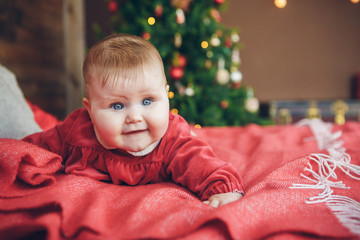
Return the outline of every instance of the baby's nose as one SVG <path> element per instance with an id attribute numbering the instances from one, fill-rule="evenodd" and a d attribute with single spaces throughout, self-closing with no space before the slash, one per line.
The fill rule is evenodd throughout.
<path id="1" fill-rule="evenodd" d="M 126 122 L 127 123 L 132 123 L 141 122 L 143 118 L 142 119 L 142 115 L 141 112 L 136 109 L 130 109 L 130 110 L 127 115 Z"/>

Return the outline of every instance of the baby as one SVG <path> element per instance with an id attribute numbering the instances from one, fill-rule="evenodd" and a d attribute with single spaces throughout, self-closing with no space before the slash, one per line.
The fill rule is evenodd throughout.
<path id="1" fill-rule="evenodd" d="M 155 47 L 147 41 L 139 37 L 123 34 L 112 35 L 97 43 L 91 48 L 84 62 L 83 71 L 86 87 L 86 96 L 83 100 L 84 108 L 76 110 L 66 118 L 64 122 L 49 130 L 28 136 L 23 140 L 42 147 L 58 154 L 63 158 L 66 173 L 87 176 L 98 180 L 111 182 L 115 184 L 135 185 L 168 181 L 172 181 L 194 192 L 204 203 L 217 207 L 241 199 L 244 190 L 240 176 L 232 165 L 216 158 L 210 146 L 199 139 L 191 135 L 189 126 L 182 117 L 169 113 L 168 87 L 161 58 Z"/>

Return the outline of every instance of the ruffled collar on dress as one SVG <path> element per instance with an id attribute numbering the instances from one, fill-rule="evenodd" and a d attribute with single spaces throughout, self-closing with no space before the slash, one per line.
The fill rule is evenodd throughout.
<path id="1" fill-rule="evenodd" d="M 130 154 L 137 157 L 142 156 L 144 156 L 152 152 L 158 145 L 161 140 L 161 139 L 153 143 L 143 150 L 138 152 L 134 152 L 126 151 Z"/>

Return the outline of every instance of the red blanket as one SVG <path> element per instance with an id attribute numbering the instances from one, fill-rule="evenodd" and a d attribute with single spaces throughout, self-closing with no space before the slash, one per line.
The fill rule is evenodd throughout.
<path id="1" fill-rule="evenodd" d="M 358 239 L 359 237 L 342 224 L 326 203 L 306 204 L 307 199 L 322 192 L 318 189 L 291 189 L 292 184 L 312 184 L 311 180 L 304 178 L 301 174 L 309 175 L 305 169 L 310 160 L 309 154 L 321 152 L 327 154 L 325 150 L 319 150 L 316 140 L 307 140 L 314 135 L 309 127 L 285 126 L 262 127 L 254 125 L 244 127 L 233 127 L 193 129 L 196 134 L 210 143 L 219 157 L 234 164 L 243 176 L 246 194 L 241 200 L 216 209 L 204 204 L 189 191 L 172 183 L 152 184 L 132 187 L 114 185 L 75 175 L 65 175 L 60 167 L 61 160 L 58 156 L 34 146 L 16 140 L 2 139 L 0 143 L 0 233 L 1 239 L 75 239 L 138 239 L 142 238 L 165 239 L 259 239 L 263 238 L 272 239 L 344 238 Z M 341 138 L 352 163 L 360 165 L 360 123 L 347 123 L 342 126 L 336 126 L 334 130 L 342 130 L 343 134 Z M 337 177 L 351 189 L 334 189 L 334 194 L 351 197 L 355 201 L 360 201 L 360 183 L 339 170 Z"/>

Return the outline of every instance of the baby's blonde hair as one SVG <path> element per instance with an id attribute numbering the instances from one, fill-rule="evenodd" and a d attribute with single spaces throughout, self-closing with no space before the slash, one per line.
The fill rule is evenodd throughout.
<path id="1" fill-rule="evenodd" d="M 113 34 L 98 42 L 91 47 L 85 59 L 83 66 L 83 73 L 85 81 L 86 90 L 92 81 L 100 81 L 102 86 L 106 85 L 110 80 L 114 83 L 120 78 L 125 81 L 146 80 L 146 75 L 151 73 L 158 74 L 163 80 L 166 86 L 166 79 L 162 60 L 160 55 L 156 48 L 149 42 L 137 36 L 125 34 Z"/>

